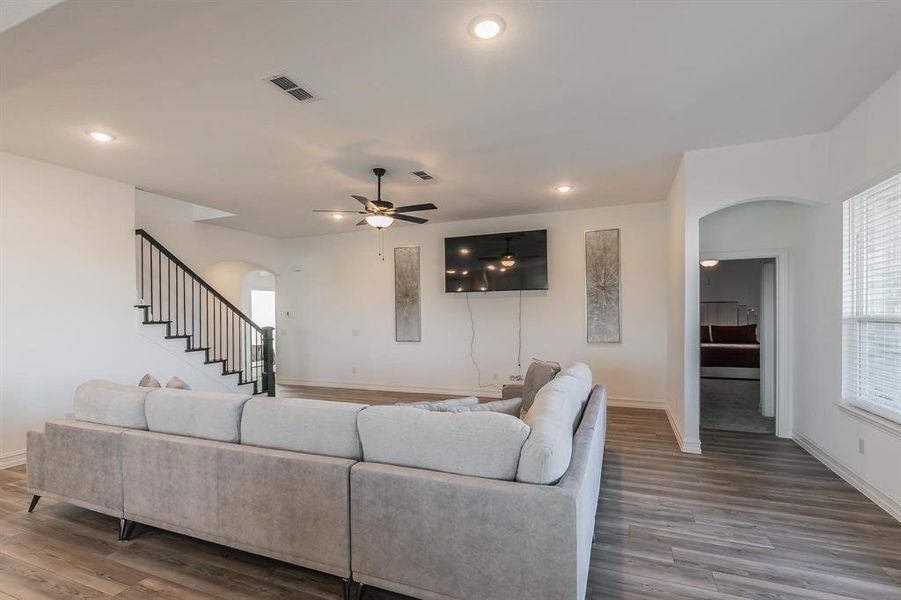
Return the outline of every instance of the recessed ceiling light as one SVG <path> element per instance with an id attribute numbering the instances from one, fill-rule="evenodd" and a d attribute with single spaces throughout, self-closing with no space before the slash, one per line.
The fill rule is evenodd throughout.
<path id="1" fill-rule="evenodd" d="M 496 15 L 484 15 L 475 18 L 470 23 L 469 30 L 472 35 L 483 40 L 489 40 L 497 37 L 505 30 L 505 23 L 503 19 Z"/>
<path id="2" fill-rule="evenodd" d="M 490 270 L 494 270 L 496 269 L 495 265 L 491 264 L 489 264 L 488 266 L 487 264 L 487 269 Z"/>
<path id="3" fill-rule="evenodd" d="M 506 267 L 502 267 L 498 270 L 501 272 L 505 272 L 507 269 Z"/>
<path id="4" fill-rule="evenodd" d="M 117 138 L 113 135 L 105 132 L 93 130 L 90 130 L 86 132 L 90 137 L 96 141 L 101 142 L 109 142 L 114 140 Z"/>
<path id="5" fill-rule="evenodd" d="M 557 192 L 563 193 L 567 193 L 573 190 L 573 186 L 564 184 L 565 185 L 560 185 L 555 188 Z"/>
<path id="6" fill-rule="evenodd" d="M 456 273 L 456 271 L 454 270 L 447 270 L 446 273 L 452 275 Z"/>
<path id="7" fill-rule="evenodd" d="M 463 288 L 462 287 L 458 287 L 457 290 L 457 292 L 462 292 L 463 290 Z"/>
<path id="8" fill-rule="evenodd" d="M 711 268 L 717 266 L 719 262 L 719 260 L 715 259 L 706 259 L 700 261 L 700 265 L 703 267 L 707 268 Z"/>
<path id="9" fill-rule="evenodd" d="M 480 286 L 480 291 L 487 291 L 486 287 L 482 286 L 481 288 Z"/>
<path id="10" fill-rule="evenodd" d="M 465 276 L 468 275 L 468 270 L 463 270 L 461 274 Z"/>
<path id="11" fill-rule="evenodd" d="M 344 218 L 344 215 L 339 213 L 334 213 L 331 215 L 333 219 L 338 220 L 340 220 Z"/>
<path id="12" fill-rule="evenodd" d="M 458 252 L 462 255 L 468 255 L 470 251 L 468 248 L 460 248 Z"/>

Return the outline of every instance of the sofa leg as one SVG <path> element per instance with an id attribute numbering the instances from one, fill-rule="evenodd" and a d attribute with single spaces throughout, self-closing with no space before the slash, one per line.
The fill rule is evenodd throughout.
<path id="1" fill-rule="evenodd" d="M 130 538 L 135 525 L 134 521 L 131 521 L 124 518 L 119 518 L 119 526 L 118 541 L 128 541 Z"/>
<path id="2" fill-rule="evenodd" d="M 354 593 L 355 586 L 356 582 L 354 582 L 353 577 L 347 578 L 342 578 L 343 586 L 343 600 L 354 600 L 356 597 Z"/>
<path id="3" fill-rule="evenodd" d="M 41 496 L 36 494 L 32 497 L 28 511 L 29 513 L 33 512 L 41 497 Z"/>

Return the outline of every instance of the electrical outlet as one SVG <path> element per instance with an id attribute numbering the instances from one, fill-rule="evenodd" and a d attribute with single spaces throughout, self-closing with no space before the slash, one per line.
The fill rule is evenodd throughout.
<path id="1" fill-rule="evenodd" d="M 858 449 L 860 454 L 863 455 L 865 454 L 865 445 L 864 440 L 862 437 L 858 439 Z"/>

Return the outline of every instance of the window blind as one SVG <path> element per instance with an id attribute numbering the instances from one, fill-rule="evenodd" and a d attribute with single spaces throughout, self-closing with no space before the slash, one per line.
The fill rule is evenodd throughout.
<path id="1" fill-rule="evenodd" d="M 901 173 L 845 201 L 843 208 L 843 401 L 901 424 Z"/>

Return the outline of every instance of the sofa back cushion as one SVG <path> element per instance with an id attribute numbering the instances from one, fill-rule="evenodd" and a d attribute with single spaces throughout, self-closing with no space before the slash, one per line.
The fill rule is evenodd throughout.
<path id="1" fill-rule="evenodd" d="M 91 380 L 82 384 L 76 389 L 74 397 L 74 416 L 76 420 L 120 427 L 146 430 L 148 425 L 145 413 L 145 400 L 152 388 L 130 385 L 126 385 L 100 380 Z"/>
<path id="2" fill-rule="evenodd" d="M 522 446 L 529 434 L 529 427 L 519 419 L 505 414 L 490 412 L 474 412 L 456 413 L 419 410 L 393 406 L 373 406 L 359 412 L 357 422 L 365 461 L 374 462 L 503 480 L 514 480 Z"/>
<path id="3" fill-rule="evenodd" d="M 555 377 L 559 373 L 561 368 L 559 363 L 546 361 L 533 360 L 530 364 L 523 380 L 522 399 L 523 400 L 522 411 L 527 412 L 530 408 L 538 391 Z"/>
<path id="4" fill-rule="evenodd" d="M 167 388 L 161 388 L 150 392 L 145 403 L 145 409 L 148 427 L 150 431 L 232 443 L 240 442 L 240 425 L 242 409 L 251 396 L 242 394 L 184 390 Z"/>
<path id="5" fill-rule="evenodd" d="M 583 409 L 591 391 L 591 373 L 584 364 L 578 363 L 561 373 L 539 391 L 531 408 L 524 416 L 524 420 L 531 430 L 529 437 L 523 445 L 516 477 L 517 481 L 536 484 L 549 485 L 556 483 L 564 474 L 569 466 L 572 454 L 573 435 L 579 423 Z"/>
<path id="6" fill-rule="evenodd" d="M 363 404 L 292 398 L 253 398 L 245 404 L 241 421 L 241 444 L 359 460 L 362 456 L 361 444 L 357 430 L 357 416 L 367 405 Z"/>

